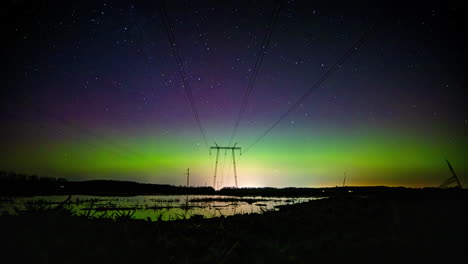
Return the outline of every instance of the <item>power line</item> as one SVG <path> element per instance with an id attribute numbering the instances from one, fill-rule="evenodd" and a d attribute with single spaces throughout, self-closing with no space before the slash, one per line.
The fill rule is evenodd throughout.
<path id="1" fill-rule="evenodd" d="M 103 144 L 110 146 L 112 150 L 111 152 L 119 156 L 128 158 L 138 156 L 142 157 L 142 156 L 134 152 L 124 149 L 115 143 L 111 141 L 104 139 L 100 136 L 90 130 L 76 125 L 69 121 L 64 118 L 57 115 L 42 111 L 37 107 L 29 106 L 34 109 L 36 113 L 50 119 L 58 122 L 72 130 L 81 134 L 86 134 L 91 137 L 98 140 Z M 20 115 L 13 115 L 10 110 L 10 114 L 7 110 L 5 113 L 11 116 L 22 119 L 26 123 L 34 124 L 34 122 L 27 120 Z M 97 144 L 92 144 L 86 141 L 85 145 L 86 144 L 92 147 L 97 147 Z M 28 106 L 24 103 L 19 103 L 26 107 Z M 132 156 L 128 155 L 129 153 L 134 155 Z"/>
<path id="2" fill-rule="evenodd" d="M 237 130 L 241 121 L 243 113 L 247 105 L 248 99 L 253 89 L 254 85 L 256 79 L 266 51 L 268 49 L 272 34 L 274 26 L 276 25 L 281 9 L 281 2 L 278 0 L 277 4 L 273 10 L 270 20 L 267 25 L 267 31 L 266 31 L 262 42 L 260 48 L 259 56 L 258 56 L 247 88 L 245 92 L 239 113 L 229 141 L 230 146 L 237 132 Z"/>
<path id="3" fill-rule="evenodd" d="M 50 113 L 45 112 L 39 109 L 37 109 L 38 113 L 48 117 L 64 124 L 70 128 L 80 132 L 80 133 L 87 134 L 92 137 L 99 140 L 105 144 L 112 147 L 115 151 L 119 151 L 121 150 L 125 153 L 130 154 L 134 157 L 139 156 L 141 159 L 143 156 L 137 153 L 122 148 L 121 146 L 110 140 L 103 138 L 94 132 L 86 128 L 82 127 L 76 125 L 64 118 L 60 116 Z M 127 155 L 123 155 L 128 157 L 130 157 Z"/>
<path id="4" fill-rule="evenodd" d="M 328 79 L 329 76 L 343 64 L 347 61 L 347 59 L 353 55 L 364 42 L 367 38 L 375 29 L 375 24 L 357 40 L 344 54 L 337 62 L 318 79 L 306 93 L 299 98 L 294 104 L 290 106 L 288 110 L 284 113 L 263 133 L 250 145 L 246 149 L 243 153 L 245 154 L 248 151 L 259 142 L 272 130 L 285 118 L 293 111 L 300 106 L 303 102 L 313 91 L 315 89 Z"/>
<path id="5" fill-rule="evenodd" d="M 184 89 L 188 98 L 193 115 L 201 134 L 202 134 L 203 140 L 207 148 L 209 147 L 207 140 L 205 131 L 200 120 L 198 108 L 196 104 L 188 81 L 186 77 L 186 74 L 183 68 L 183 63 L 178 50 L 175 39 L 174 33 L 171 26 L 170 26 L 164 1 L 162 1 L 159 9 L 160 13 L 161 21 L 168 38 L 173 56 L 175 57 L 178 68 L 178 70 L 182 80 Z"/>

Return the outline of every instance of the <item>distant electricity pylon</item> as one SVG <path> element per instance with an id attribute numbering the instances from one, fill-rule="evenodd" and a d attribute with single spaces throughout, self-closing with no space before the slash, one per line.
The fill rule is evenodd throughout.
<path id="1" fill-rule="evenodd" d="M 455 172 L 449 161 L 446 159 L 447 164 L 452 174 L 452 177 L 449 178 L 445 181 L 438 187 L 443 188 L 449 187 L 452 183 L 456 183 L 456 187 L 458 188 L 462 188 L 461 182 L 460 182 L 458 177 Z"/>
<path id="2" fill-rule="evenodd" d="M 346 181 L 346 172 L 344 172 L 343 186 L 341 187 L 345 187 Z"/>
<path id="3" fill-rule="evenodd" d="M 238 188 L 237 174 L 236 165 L 235 154 L 235 150 L 239 150 L 241 156 L 241 147 L 236 147 L 237 143 L 236 143 L 231 147 L 218 146 L 215 142 L 215 146 L 211 146 L 210 149 L 210 156 L 211 154 L 211 150 L 215 149 L 216 151 L 216 157 L 214 173 L 214 177 L 213 188 L 217 189 L 216 188 L 216 184 L 217 168 L 218 164 L 219 152 L 221 150 L 225 150 L 225 154 L 227 150 L 231 150 L 233 163 L 234 176 L 235 182 L 235 187 Z"/>
<path id="4" fill-rule="evenodd" d="M 187 182 L 186 187 L 189 187 L 189 184 L 190 172 L 189 168 L 187 168 L 187 172 L 185 173 L 187 176 Z"/>

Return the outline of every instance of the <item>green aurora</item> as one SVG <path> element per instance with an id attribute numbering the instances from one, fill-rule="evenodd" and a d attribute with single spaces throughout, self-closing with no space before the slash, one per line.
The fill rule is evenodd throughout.
<path id="1" fill-rule="evenodd" d="M 283 129 L 267 138 L 248 152 L 239 157 L 238 166 L 239 183 L 240 187 L 255 186 L 271 186 L 275 187 L 298 186 L 316 187 L 341 185 L 345 171 L 348 185 L 378 185 L 419 187 L 436 186 L 451 175 L 443 159 L 448 158 L 463 181 L 468 168 L 464 161 L 467 154 L 466 143 L 463 139 L 449 142 L 443 140 L 448 136 L 442 134 L 429 137 L 418 136 L 417 131 L 402 134 L 395 130 L 366 129 L 349 130 L 345 133 L 339 133 L 332 129 L 311 132 Z M 213 179 L 214 151 L 211 157 L 208 150 L 200 142 L 194 142 L 189 133 L 182 132 L 174 136 L 162 135 L 135 134 L 124 137 L 107 138 L 106 142 L 96 139 L 82 138 L 78 140 L 72 138 L 52 139 L 11 144 L 9 152 L 3 152 L 1 156 L 2 168 L 14 171 L 61 177 L 77 180 L 94 179 L 111 179 L 180 185 L 184 184 L 184 171 L 188 166 L 192 172 L 192 184 L 197 186 L 212 185 Z M 220 186 L 234 186 L 230 153 L 220 152 L 218 177 Z M 239 144 L 242 148 L 242 141 L 247 142 L 250 138 L 244 134 Z"/>

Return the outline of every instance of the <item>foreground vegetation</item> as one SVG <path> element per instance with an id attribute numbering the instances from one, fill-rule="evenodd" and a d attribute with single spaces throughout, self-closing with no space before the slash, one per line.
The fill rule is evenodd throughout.
<path id="1" fill-rule="evenodd" d="M 129 211 L 113 218 L 71 215 L 58 206 L 51 212 L 31 211 L 18 216 L 0 216 L 0 227 L 3 255 L 7 262 L 62 263 L 106 262 L 119 263 L 136 263 L 140 261 L 148 263 L 283 263 L 312 262 L 318 260 L 354 260 L 382 262 L 438 260 L 445 261 L 449 259 L 468 260 L 466 248 L 468 196 L 464 190 L 436 190 L 395 192 L 395 191 L 372 192 L 366 195 L 344 192 L 327 199 L 286 206 L 275 212 L 267 212 L 257 215 L 240 215 L 222 218 L 203 219 L 200 215 L 189 219 L 170 222 L 135 220 Z"/>

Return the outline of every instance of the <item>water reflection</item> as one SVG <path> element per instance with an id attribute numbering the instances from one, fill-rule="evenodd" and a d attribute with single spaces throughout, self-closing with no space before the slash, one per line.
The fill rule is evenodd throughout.
<path id="1" fill-rule="evenodd" d="M 306 202 L 311 200 L 322 199 L 315 197 L 299 198 L 277 197 L 247 197 L 225 196 L 201 195 L 171 195 L 167 196 L 157 195 L 153 195 L 131 196 L 127 197 L 119 196 L 99 196 L 77 195 L 71 197 L 69 203 L 70 207 L 75 214 L 96 217 L 114 217 L 126 211 L 131 212 L 133 218 L 150 220 L 154 221 L 159 220 L 165 221 L 169 220 L 186 219 L 194 216 L 207 218 L 239 214 L 260 213 L 271 210 L 277 210 L 277 206 Z M 68 198 L 68 196 L 35 196 L 10 199 L 4 198 L 0 199 L 0 213 L 5 214 L 14 214 L 19 211 L 24 210 L 32 203 L 39 203 L 52 206 L 60 204 Z"/>

